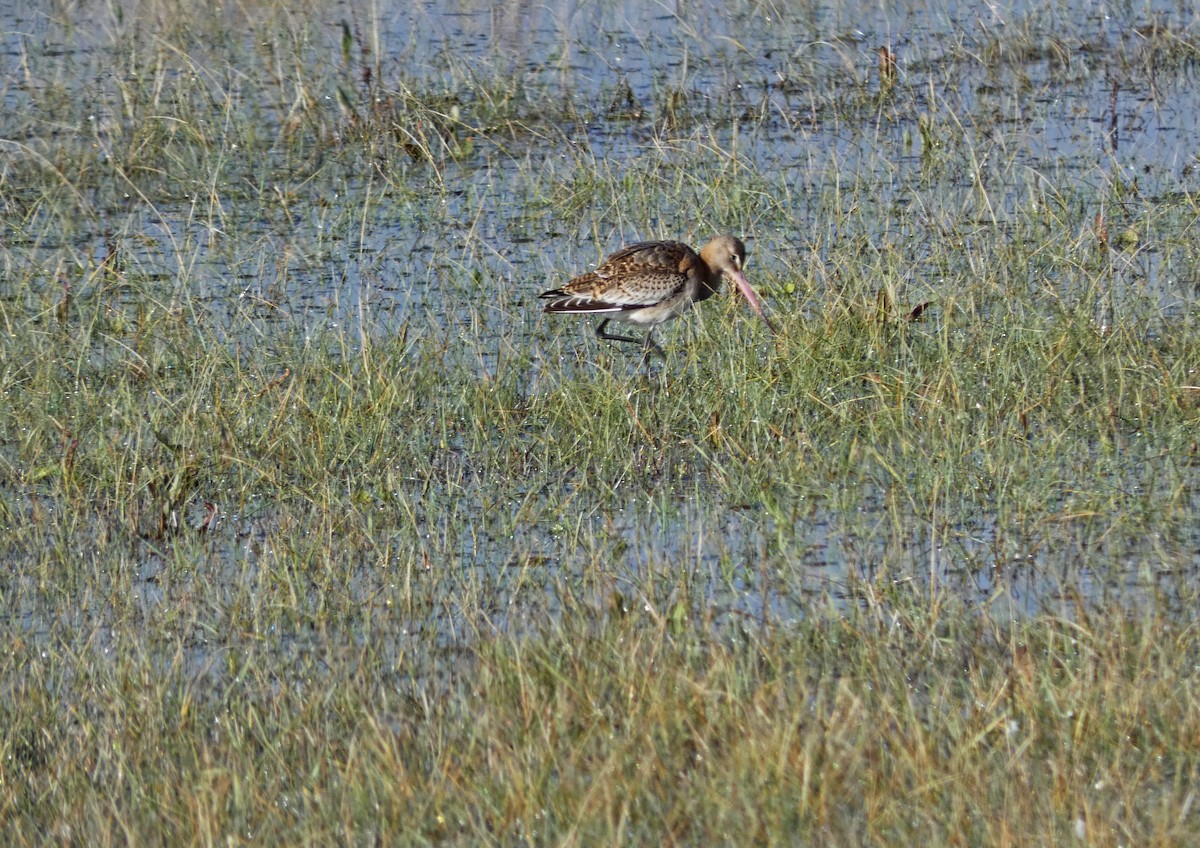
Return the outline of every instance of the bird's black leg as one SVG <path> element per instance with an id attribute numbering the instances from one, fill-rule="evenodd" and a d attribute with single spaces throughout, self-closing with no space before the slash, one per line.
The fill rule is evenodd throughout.
<path id="1" fill-rule="evenodd" d="M 626 342 L 631 343 L 637 343 L 641 340 L 632 337 L 619 335 L 605 332 L 605 328 L 611 319 L 606 318 L 597 326 L 596 331 L 597 336 L 602 339 Z"/>
<path id="2" fill-rule="evenodd" d="M 665 363 L 666 359 L 665 353 L 659 345 L 652 339 L 653 327 L 647 331 L 644 343 L 643 352 L 643 361 L 648 364 L 652 353 L 656 353 Z"/>
<path id="3" fill-rule="evenodd" d="M 597 336 L 602 339 L 633 343 L 643 342 L 643 360 L 649 360 L 651 353 L 657 353 L 665 362 L 666 356 L 662 349 L 652 338 L 652 328 L 648 331 L 644 340 L 640 340 L 633 337 L 620 335 L 606 332 L 605 328 L 611 319 L 606 318 L 597 326 L 596 331 Z"/>

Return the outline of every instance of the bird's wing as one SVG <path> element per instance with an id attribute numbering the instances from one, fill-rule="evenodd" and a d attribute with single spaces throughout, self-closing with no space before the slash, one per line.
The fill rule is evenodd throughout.
<path id="1" fill-rule="evenodd" d="M 571 280 L 560 288 L 542 295 L 557 300 L 546 307 L 548 311 L 610 312 L 636 309 L 657 304 L 677 293 L 685 286 L 699 259 L 689 247 L 677 242 L 644 242 L 629 245 L 608 257 L 596 270 Z"/>

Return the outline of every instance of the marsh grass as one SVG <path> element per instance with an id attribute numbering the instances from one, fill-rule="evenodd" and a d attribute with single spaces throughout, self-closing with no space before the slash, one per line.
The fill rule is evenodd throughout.
<path id="1" fill-rule="evenodd" d="M 193 16 L 164 1 L 85 34 L 52 20 L 50 31 L 79 50 L 26 49 L 23 83 L 6 89 L 0 261 L 0 617 L 9 632 L 0 661 L 0 833 L 5 844 L 253 843 L 868 844 L 1191 844 L 1197 835 L 1197 426 L 1200 422 L 1194 188 L 1190 169 L 1124 168 L 1111 141 L 1105 158 L 1043 156 L 1041 137 L 1062 120 L 1045 95 L 1091 78 L 1062 48 L 1052 12 L 974 38 L 950 25 L 938 49 L 907 44 L 892 68 L 804 20 L 773 84 L 740 83 L 746 51 L 701 51 L 664 76 L 573 70 L 567 34 L 549 74 L 520 73 L 502 49 L 478 57 L 390 41 L 384 23 L 289 3 L 211 8 Z M 781 329 L 773 336 L 730 297 L 714 298 L 661 332 L 667 361 L 645 369 L 632 347 L 601 344 L 583 322 L 538 315 L 533 297 L 632 237 L 703 238 L 722 229 L 749 236 L 752 275 Z M 1163 21 L 1110 48 L 1122 89 L 1187 90 L 1192 31 Z"/>
<path id="2" fill-rule="evenodd" d="M 114 662 L 88 645 L 66 643 L 51 657 L 17 644 L 8 659 L 23 667 L 22 685 L 6 703 L 7 778 L 23 788 L 5 809 L 9 835 L 28 827 L 57 840 L 177 839 L 185 823 L 201 842 L 228 835 L 319 841 L 569 841 L 770 842 L 783 834 L 832 832 L 848 843 L 959 838 L 978 845 L 1081 839 L 1113 845 L 1150 831 L 1163 843 L 1187 842 L 1198 762 L 1193 747 L 1179 744 L 1197 733 L 1193 633 L 1162 618 L 1116 612 L 1074 620 L 1051 617 L 999 629 L 949 604 L 932 613 L 926 600 L 901 590 L 843 617 L 817 617 L 783 631 L 768 627 L 702 639 L 646 616 L 610 617 L 604 625 L 571 615 L 534 640 L 485 639 L 465 653 L 426 648 L 422 677 L 373 640 L 355 646 L 317 635 L 298 653 L 267 637 L 241 647 L 199 675 L 133 648 Z M 78 670 L 69 683 L 54 677 L 54 667 Z M 69 706 L 47 696 L 70 685 Z"/>

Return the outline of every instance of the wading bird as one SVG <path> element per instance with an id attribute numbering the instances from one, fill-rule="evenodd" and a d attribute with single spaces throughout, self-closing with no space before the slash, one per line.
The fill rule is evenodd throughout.
<path id="1" fill-rule="evenodd" d="M 652 349 L 665 359 L 662 349 L 651 338 L 656 326 L 685 312 L 693 303 L 705 300 L 716 293 L 724 276 L 731 281 L 773 332 L 774 327 L 763 311 L 755 293 L 742 272 L 745 256 L 744 244 L 734 236 L 722 235 L 713 239 L 697 253 L 684 243 L 668 241 L 643 242 L 627 246 L 608 257 L 595 271 L 576 277 L 559 288 L 542 293 L 539 297 L 548 300 L 543 311 L 553 313 L 586 313 L 606 316 L 596 328 L 597 337 L 609 340 L 637 343 L 639 339 L 607 332 L 605 328 L 613 320 L 647 326 L 643 356 L 648 357 Z"/>

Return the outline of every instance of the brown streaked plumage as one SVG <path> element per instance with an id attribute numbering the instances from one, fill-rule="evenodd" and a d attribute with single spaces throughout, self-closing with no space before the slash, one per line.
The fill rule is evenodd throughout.
<path id="1" fill-rule="evenodd" d="M 731 281 L 770 328 L 774 329 L 742 271 L 746 249 L 740 239 L 724 234 L 711 240 L 697 253 L 684 243 L 669 241 L 646 242 L 629 245 L 608 257 L 596 270 L 572 279 L 560 288 L 542 293 L 539 297 L 548 300 L 544 311 L 558 313 L 593 313 L 607 315 L 595 330 L 600 338 L 637 343 L 635 338 L 608 333 L 604 330 L 611 319 L 649 327 L 644 343 L 646 356 L 652 350 L 664 355 L 651 337 L 656 326 L 685 312 L 693 303 L 705 300 L 717 292 L 723 276 Z"/>

